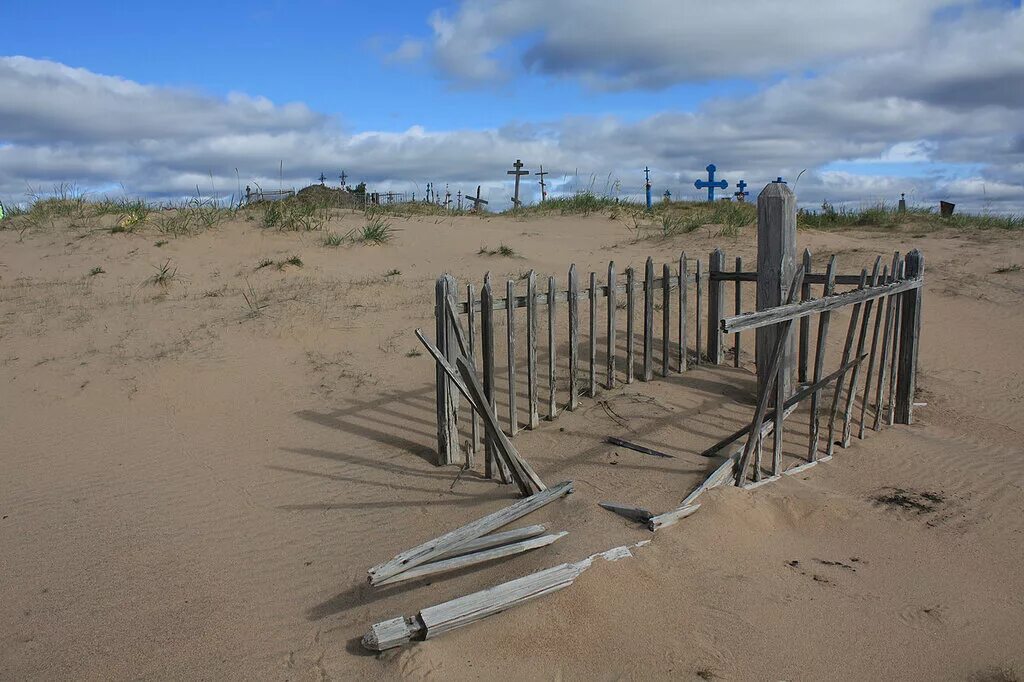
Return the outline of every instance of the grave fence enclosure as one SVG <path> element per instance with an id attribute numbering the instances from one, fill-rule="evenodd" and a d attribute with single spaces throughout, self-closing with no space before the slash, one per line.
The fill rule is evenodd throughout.
<path id="1" fill-rule="evenodd" d="M 917 250 L 851 274 L 838 274 L 835 255 L 823 272 L 813 272 L 811 254 L 805 250 L 802 263 L 795 260 L 795 197 L 771 183 L 759 198 L 758 268 L 750 271 L 738 257 L 726 268 L 726 253 L 718 248 L 701 261 L 680 253 L 667 262 L 648 256 L 642 271 L 609 262 L 606 270 L 582 274 L 571 264 L 564 277 L 539 278 L 532 270 L 523 279 L 463 284 L 446 274 L 437 279 L 435 293 L 436 348 L 453 366 L 460 355 L 482 376 L 483 393 L 508 438 L 579 408 L 582 400 L 593 400 L 603 390 L 730 362 L 735 368 L 756 358 L 758 379 L 757 406 L 749 426 L 724 438 L 704 454 L 709 456 L 745 438 L 746 442 L 684 502 L 683 509 L 701 492 L 728 479 L 747 486 L 781 475 L 782 424 L 804 400 L 809 400 L 806 460 L 797 470 L 831 457 L 836 442 L 847 448 L 854 430 L 862 439 L 866 425 L 877 431 L 881 424 L 912 422 L 923 277 L 923 256 Z M 485 475 L 504 479 L 502 466 L 474 408 L 460 402 L 458 389 L 438 362 L 436 381 L 438 446 L 436 463 L 474 467 L 477 454 L 485 453 Z M 839 313 L 849 313 L 838 366 L 826 368 L 828 332 Z M 775 431 L 770 467 L 761 467 L 761 440 Z M 749 301 L 756 286 L 757 311 L 743 313 L 744 287 Z"/>

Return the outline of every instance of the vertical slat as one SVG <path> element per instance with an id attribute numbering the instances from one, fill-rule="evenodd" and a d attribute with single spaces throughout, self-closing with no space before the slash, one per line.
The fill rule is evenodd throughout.
<path id="1" fill-rule="evenodd" d="M 898 365 L 899 379 L 898 377 L 895 411 L 895 422 L 908 425 L 913 423 L 913 405 L 916 388 L 916 379 L 919 349 L 920 324 L 923 295 L 923 288 L 917 288 L 902 294 L 903 302 L 902 310 L 900 351 Z M 905 260 L 905 270 L 907 278 L 919 278 L 923 276 L 924 264 L 923 254 L 916 249 L 908 253 Z"/>
<path id="2" fill-rule="evenodd" d="M 634 377 L 634 366 L 635 358 L 634 354 L 635 346 L 635 331 L 634 327 L 635 311 L 635 271 L 633 267 L 628 267 L 626 271 L 627 320 L 626 329 L 626 383 L 629 384 L 633 383 Z"/>
<path id="3" fill-rule="evenodd" d="M 882 341 L 879 365 L 879 374 L 875 394 L 875 409 L 872 430 L 879 431 L 883 409 L 882 404 L 884 388 L 887 382 L 889 358 L 889 352 L 892 345 L 892 337 L 894 302 L 895 296 L 887 296 L 885 303 L 885 320 L 882 335 Z M 890 273 L 890 281 L 897 281 L 900 254 L 897 250 L 893 255 L 892 266 Z"/>
<path id="4" fill-rule="evenodd" d="M 528 391 L 528 428 L 535 429 L 539 423 L 539 410 L 537 368 L 537 316 L 536 293 L 536 273 L 531 269 L 527 281 L 527 355 Z"/>
<path id="5" fill-rule="evenodd" d="M 724 354 L 723 341 L 723 335 L 720 329 L 719 321 L 724 315 L 724 281 L 716 278 L 724 269 L 724 254 L 721 249 L 716 249 L 709 255 L 708 280 L 707 340 L 707 351 L 709 362 L 715 365 L 722 363 Z"/>
<path id="6" fill-rule="evenodd" d="M 872 378 L 881 330 L 881 324 L 883 313 L 883 301 L 879 299 L 876 306 L 876 314 L 867 369 L 865 376 L 865 386 L 862 401 L 858 434 L 858 438 L 863 439 L 864 437 L 866 415 L 872 389 Z M 889 282 L 889 266 L 885 264 L 880 282 L 885 283 Z"/>
<path id="7" fill-rule="evenodd" d="M 515 284 L 513 280 L 508 280 L 506 291 L 507 346 L 509 410 L 509 437 L 514 437 L 518 430 L 516 383 L 515 332 Z"/>
<path id="8" fill-rule="evenodd" d="M 826 349 L 826 344 L 830 321 L 831 311 L 826 311 L 819 314 L 815 359 L 813 371 L 813 382 L 816 383 L 820 380 L 823 373 Z M 819 403 L 822 389 L 818 389 L 811 394 L 808 461 L 816 461 L 817 457 L 820 434 Z M 836 255 L 831 255 L 826 271 L 826 281 L 823 288 L 823 297 L 833 296 L 835 285 Z"/>
<path id="9" fill-rule="evenodd" d="M 437 465 L 445 465 L 455 463 L 459 457 L 459 449 L 457 425 L 457 416 L 458 404 L 454 386 L 441 365 L 437 363 L 435 378 L 436 384 L 436 407 L 438 446 Z M 454 280 L 446 273 L 437 279 L 435 289 L 435 335 L 437 347 L 449 361 L 454 360 L 454 351 L 451 336 L 451 324 L 448 317 L 447 309 L 450 299 L 454 298 Z"/>
<path id="10" fill-rule="evenodd" d="M 469 348 L 472 355 L 469 359 L 474 371 L 478 371 L 476 360 L 476 320 L 477 314 L 474 288 L 472 284 L 467 284 L 467 333 Z M 480 443 L 479 435 L 480 431 L 480 416 L 470 404 L 471 418 L 471 437 L 470 446 L 466 454 L 466 468 L 471 468 L 475 465 L 474 458 L 476 453 L 479 449 Z"/>
<path id="11" fill-rule="evenodd" d="M 807 384 L 810 328 L 810 316 L 800 318 L 799 324 L 798 357 L 798 382 Z M 804 250 L 803 257 L 803 266 L 805 278 L 801 293 L 801 300 L 805 301 L 811 298 L 811 291 L 808 279 L 812 269 L 812 255 L 808 248 Z"/>
<path id="12" fill-rule="evenodd" d="M 596 396 L 596 362 L 597 332 L 597 306 L 596 273 L 591 271 L 589 279 L 589 374 L 588 372 L 589 386 L 588 395 L 592 397 Z"/>
<path id="13" fill-rule="evenodd" d="M 738 278 L 735 282 L 734 299 L 734 310 L 736 315 L 742 314 L 742 293 L 741 284 Z M 734 338 L 734 367 L 740 368 L 741 344 L 741 333 L 737 332 L 733 334 Z M 735 262 L 735 272 L 738 273 L 742 272 L 742 257 L 736 257 Z"/>
<path id="14" fill-rule="evenodd" d="M 662 287 L 663 300 L 662 317 L 663 336 L 662 341 L 662 376 L 667 377 L 669 372 L 670 358 L 671 323 L 670 319 L 671 303 L 671 272 L 669 264 L 663 264 Z"/>
<path id="15" fill-rule="evenodd" d="M 548 283 L 548 295 L 547 299 L 548 307 L 548 387 L 549 391 L 548 400 L 548 419 L 552 420 L 557 416 L 556 395 L 556 346 L 555 329 L 556 307 L 556 281 L 553 276 L 549 276 Z"/>
<path id="16" fill-rule="evenodd" d="M 483 375 L 483 387 L 485 396 L 492 412 L 496 414 L 495 387 L 495 347 L 493 309 L 494 305 L 491 278 L 489 271 L 485 276 L 481 294 L 481 355 Z M 500 476 L 502 469 L 496 450 L 497 446 L 490 436 L 485 435 L 485 475 L 488 479 Z"/>
<path id="17" fill-rule="evenodd" d="M 578 301 L 579 297 L 578 284 L 578 277 L 575 264 L 571 264 L 568 275 L 568 314 L 569 336 L 569 398 L 568 409 L 573 412 L 578 406 L 579 387 L 578 386 L 579 322 Z"/>
<path id="18" fill-rule="evenodd" d="M 685 372 L 687 367 L 687 310 L 688 276 L 685 252 L 681 252 L 679 260 L 678 269 L 679 280 L 678 299 L 679 314 L 678 321 L 678 336 L 679 340 L 678 353 L 678 369 L 680 373 Z"/>
<path id="19" fill-rule="evenodd" d="M 902 296 L 896 296 L 894 302 L 893 337 L 890 364 L 889 392 L 887 402 L 886 420 L 889 425 L 895 424 L 895 399 L 897 388 L 898 374 L 897 369 L 900 344 L 900 334 L 902 310 Z M 905 277 L 905 261 L 901 260 L 898 267 L 897 279 L 902 281 Z"/>
<path id="20" fill-rule="evenodd" d="M 615 387 L 616 323 L 616 274 L 614 261 L 610 261 L 608 267 L 607 283 L 608 287 L 607 304 L 607 321 L 606 328 L 607 350 L 606 366 L 607 374 L 606 386 L 610 389 Z"/>
<path id="21" fill-rule="evenodd" d="M 858 363 L 853 369 L 847 394 L 847 399 L 844 417 L 842 436 L 842 447 L 848 448 L 852 434 L 852 419 L 855 400 L 863 363 Z M 864 303 L 864 309 L 855 357 L 859 357 L 864 353 L 871 313 L 875 300 L 869 300 Z M 871 283 L 872 288 L 878 284 L 881 264 L 881 257 L 877 257 L 872 270 Z"/>
<path id="22" fill-rule="evenodd" d="M 830 413 L 828 429 L 828 438 L 826 446 L 826 457 L 831 457 L 834 451 L 835 439 L 834 441 L 835 426 L 845 375 L 845 371 L 837 377 L 834 387 L 833 399 Z M 853 344 L 860 316 L 861 304 L 856 302 L 853 306 L 840 366 L 844 366 L 849 361 L 853 348 Z M 863 289 L 867 280 L 867 272 L 864 268 L 861 273 L 859 288 Z"/>
<path id="23" fill-rule="evenodd" d="M 774 384 L 774 403 L 775 407 L 773 437 L 772 475 L 777 476 L 781 475 L 783 440 L 784 405 L 786 397 L 784 393 L 785 385 L 782 373 L 787 370 L 780 365 Z"/>
<path id="24" fill-rule="evenodd" d="M 696 265 L 695 282 L 696 290 L 695 313 L 695 365 L 699 366 L 702 361 L 702 329 L 701 306 L 703 294 L 703 282 L 701 261 L 697 258 Z"/>
<path id="25" fill-rule="evenodd" d="M 652 258 L 648 256 L 645 267 L 644 298 L 644 328 L 643 369 L 642 380 L 651 381 L 653 374 L 653 309 L 654 275 L 653 262 Z"/>

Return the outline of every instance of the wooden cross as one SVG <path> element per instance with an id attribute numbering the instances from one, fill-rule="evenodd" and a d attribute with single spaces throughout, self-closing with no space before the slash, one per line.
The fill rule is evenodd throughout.
<path id="1" fill-rule="evenodd" d="M 341 183 L 343 189 L 346 185 L 347 175 L 345 171 L 343 170 L 339 176 Z"/>
<path id="2" fill-rule="evenodd" d="M 546 187 L 545 183 L 544 176 L 548 174 L 547 172 L 543 171 L 543 165 L 540 166 L 540 171 L 534 174 L 540 177 L 539 182 L 542 194 L 541 201 L 546 200 Z"/>
<path id="3" fill-rule="evenodd" d="M 462 200 L 462 193 L 460 189 L 457 193 L 457 209 L 461 212 L 463 207 Z"/>
<path id="4" fill-rule="evenodd" d="M 446 186 L 445 199 L 444 205 L 446 210 L 450 210 L 451 198 L 451 194 L 447 184 Z"/>
<path id="5" fill-rule="evenodd" d="M 694 184 L 697 189 L 707 188 L 709 202 L 714 202 L 714 190 L 717 188 L 726 189 L 728 185 L 727 180 L 715 180 L 716 165 L 710 163 L 706 168 L 708 175 L 708 181 L 698 179 Z"/>
<path id="6" fill-rule="evenodd" d="M 473 202 L 473 206 L 472 211 L 477 212 L 481 210 L 481 204 L 488 205 L 488 201 L 480 197 L 481 190 L 481 186 L 478 185 L 475 197 L 467 195 L 466 198 L 468 202 Z"/>
<path id="7" fill-rule="evenodd" d="M 319 178 L 321 185 L 323 186 L 325 182 L 326 178 L 323 172 L 322 172 Z"/>
<path id="8" fill-rule="evenodd" d="M 518 208 L 521 206 L 521 202 L 519 198 L 520 180 L 521 176 L 529 174 L 529 170 L 522 170 L 524 165 L 521 160 L 517 159 L 513 165 L 515 169 L 507 171 L 507 175 L 515 175 L 514 195 L 512 198 L 514 208 Z"/>

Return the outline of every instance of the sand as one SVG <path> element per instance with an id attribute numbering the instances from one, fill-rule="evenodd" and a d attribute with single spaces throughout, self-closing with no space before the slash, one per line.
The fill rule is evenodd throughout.
<path id="1" fill-rule="evenodd" d="M 751 417 L 751 334 L 745 337 L 744 369 L 706 368 L 600 393 L 604 406 L 584 397 L 579 410 L 517 437 L 514 442 L 547 482 L 574 479 L 577 493 L 524 519 L 570 535 L 544 550 L 442 578 L 371 590 L 365 569 L 409 547 L 512 502 L 514 491 L 469 472 L 435 467 L 433 367 L 411 332 L 420 326 L 432 336 L 433 281 L 443 270 L 478 283 L 489 269 L 501 283 L 530 269 L 563 277 L 569 263 L 603 272 L 609 259 L 639 268 L 648 254 L 672 263 L 681 249 L 703 257 L 716 245 L 753 263 L 756 241 L 751 227 L 734 239 L 703 230 L 667 241 L 634 239 L 623 222 L 601 214 L 586 217 L 394 218 L 398 234 L 387 246 L 323 247 L 317 234 L 268 232 L 244 217 L 202 235 L 167 240 L 147 228 L 136 234 L 82 233 L 59 226 L 39 233 L 0 232 L 0 676 L 6 679 L 680 679 L 1015 679 L 1024 674 L 1024 462 L 1020 436 L 1024 399 L 1024 272 L 994 273 L 999 266 L 1024 263 L 1024 246 L 1016 234 L 941 231 L 803 232 L 798 238 L 821 262 L 835 252 L 845 273 L 916 245 L 927 258 L 917 423 L 868 433 L 828 464 L 752 492 L 723 487 L 705 496 L 701 512 L 657 535 L 630 560 L 595 565 L 570 589 L 444 637 L 378 656 L 362 651 L 358 642 L 368 625 L 564 561 L 652 537 L 647 531 L 596 506 L 601 499 L 669 510 L 715 465 L 694 454 Z M 662 461 L 600 443 L 609 432 L 681 454 Z M 145 283 L 168 258 L 177 274 L 166 286 Z M 282 260 L 295 253 L 304 265 L 255 269 L 261 259 Z M 517 257 L 486 256 L 479 249 L 513 246 Z M 796 416 L 791 456 L 805 446 Z M 359 215 L 345 214 L 339 232 L 359 225 Z M 241 292 L 258 299 L 255 317 Z"/>

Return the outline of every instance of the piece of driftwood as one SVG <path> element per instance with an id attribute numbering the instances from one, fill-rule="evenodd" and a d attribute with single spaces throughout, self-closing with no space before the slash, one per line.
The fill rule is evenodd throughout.
<path id="1" fill-rule="evenodd" d="M 795 302 L 774 308 L 742 314 L 738 316 L 723 318 L 721 324 L 723 332 L 730 333 L 772 325 L 788 319 L 793 320 L 809 315 L 868 301 L 890 295 L 916 290 L 923 286 L 923 279 L 915 277 L 889 284 L 860 289 L 820 299 L 813 299 L 803 302 Z"/>
<path id="2" fill-rule="evenodd" d="M 539 406 L 537 368 L 537 311 L 536 288 L 536 272 L 532 270 L 528 274 L 527 285 L 527 365 L 528 389 L 528 416 L 527 425 L 530 430 L 535 429 L 539 424 Z"/>
<path id="3" fill-rule="evenodd" d="M 423 564 L 404 571 L 398 574 L 374 583 L 377 587 L 430 576 L 461 569 L 533 550 L 549 545 L 565 536 L 567 532 L 561 532 L 528 539 L 472 553 Z"/>
<path id="4" fill-rule="evenodd" d="M 824 311 L 819 316 L 813 376 L 815 383 L 820 380 L 825 360 L 826 344 L 830 323 L 831 311 Z M 817 390 L 811 395 L 808 455 L 808 459 L 813 462 L 817 459 L 820 429 L 819 407 L 821 391 Z M 827 266 L 823 291 L 823 297 L 833 296 L 835 287 L 836 256 L 832 255 Z"/>
<path id="5" fill-rule="evenodd" d="M 849 447 L 852 430 L 852 419 L 854 404 L 860 377 L 860 366 L 853 368 L 848 391 L 841 440 L 842 448 Z M 864 352 L 874 300 L 869 300 L 864 303 L 862 319 L 857 346 L 856 355 L 860 355 Z M 880 255 L 874 262 L 871 279 L 871 286 L 876 287 L 879 282 L 881 259 Z"/>
<path id="6" fill-rule="evenodd" d="M 536 537 L 545 533 L 546 528 L 542 523 L 485 535 L 465 543 L 439 555 L 434 559 L 437 561 L 480 551 Z"/>
<path id="7" fill-rule="evenodd" d="M 610 261 L 608 266 L 607 279 L 607 296 L 606 339 L 607 343 L 606 364 L 606 385 L 609 390 L 615 387 L 616 353 L 616 273 L 614 261 Z"/>
<path id="8" fill-rule="evenodd" d="M 630 449 L 645 454 L 665 458 L 673 458 L 676 456 L 640 445 L 612 436 L 607 436 L 605 441 L 610 444 Z"/>
<path id="9" fill-rule="evenodd" d="M 650 517 L 647 521 L 649 530 L 653 532 L 659 529 L 673 525 L 682 519 L 687 517 L 697 511 L 701 505 L 697 504 L 693 504 L 678 508 L 674 510 Z"/>
<path id="10" fill-rule="evenodd" d="M 645 264 L 644 299 L 644 326 L 643 349 L 643 364 L 642 381 L 650 381 L 653 376 L 653 324 L 654 288 L 655 284 L 654 279 L 653 259 L 648 257 Z"/>
<path id="11" fill-rule="evenodd" d="M 677 366 L 680 373 L 685 372 L 687 368 L 687 299 L 688 281 L 686 257 L 685 252 L 682 252 L 679 259 L 678 269 L 679 285 L 678 292 L 679 306 L 678 333 L 679 341 Z"/>
<path id="12" fill-rule="evenodd" d="M 632 384 L 634 379 L 635 347 L 635 330 L 634 326 L 635 312 L 635 271 L 633 267 L 628 267 L 626 271 L 626 373 L 625 380 L 627 384 Z"/>
<path id="13" fill-rule="evenodd" d="M 607 502 L 598 502 L 599 506 L 605 509 L 613 512 L 628 519 L 643 523 L 647 523 L 655 515 L 648 510 L 636 507 Z"/>
<path id="14" fill-rule="evenodd" d="M 515 521 L 557 499 L 574 491 L 572 481 L 566 481 L 518 501 L 513 504 L 399 554 L 390 560 L 368 570 L 370 584 L 374 584 L 432 560 L 451 550 Z"/>

